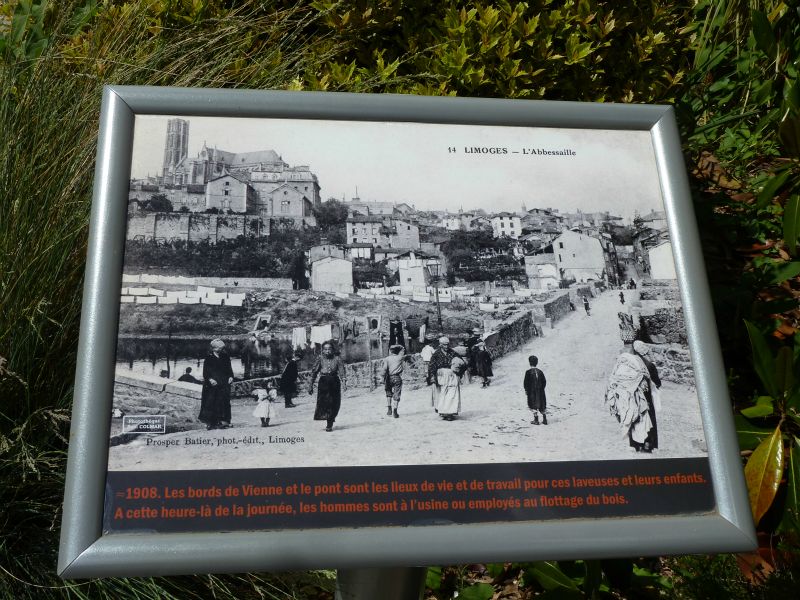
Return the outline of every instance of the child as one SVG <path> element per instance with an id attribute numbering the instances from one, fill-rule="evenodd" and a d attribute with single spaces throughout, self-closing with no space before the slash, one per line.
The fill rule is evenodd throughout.
<path id="1" fill-rule="evenodd" d="M 270 422 L 270 418 L 275 416 L 276 412 L 276 408 L 275 404 L 278 398 L 278 392 L 274 384 L 270 383 L 267 390 L 260 388 L 255 388 L 252 393 L 256 398 L 258 403 L 252 414 L 255 417 L 259 417 L 261 422 L 261 427 L 269 427 Z"/>
<path id="2" fill-rule="evenodd" d="M 529 358 L 529 364 L 531 368 L 526 371 L 523 383 L 527 398 L 527 403 L 529 408 L 534 414 L 534 419 L 531 424 L 539 425 L 539 412 L 542 416 L 542 424 L 547 426 L 546 409 L 546 399 L 545 392 L 546 380 L 542 371 L 537 368 L 538 360 L 537 356 L 531 355 Z"/>
<path id="3" fill-rule="evenodd" d="M 404 346 L 397 344 L 390 346 L 390 353 L 384 361 L 383 377 L 387 401 L 387 416 L 394 416 L 394 418 L 399 418 L 398 409 L 401 396 L 403 383 L 402 376 L 404 368 Z"/>

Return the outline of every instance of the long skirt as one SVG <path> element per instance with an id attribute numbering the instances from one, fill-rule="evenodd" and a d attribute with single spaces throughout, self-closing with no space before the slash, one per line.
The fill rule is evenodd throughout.
<path id="1" fill-rule="evenodd" d="M 209 425 L 217 425 L 223 422 L 230 423 L 231 419 L 230 390 L 230 386 L 219 382 L 215 387 L 205 383 L 202 391 L 200 412 L 198 416 L 199 420 Z"/>
<path id="2" fill-rule="evenodd" d="M 652 399 L 648 396 L 648 410 L 641 415 L 631 426 L 629 430 L 629 442 L 630 446 L 638 450 L 646 449 L 647 451 L 658 448 L 658 435 L 655 408 Z"/>
<path id="3" fill-rule="evenodd" d="M 314 420 L 334 420 L 339 413 L 341 402 L 341 383 L 338 375 L 321 375 L 318 382 L 318 390 Z"/>
<path id="4" fill-rule="evenodd" d="M 439 416 L 453 415 L 457 415 L 461 409 L 460 386 L 460 378 L 450 369 L 440 369 L 437 374 L 441 389 L 438 405 Z"/>

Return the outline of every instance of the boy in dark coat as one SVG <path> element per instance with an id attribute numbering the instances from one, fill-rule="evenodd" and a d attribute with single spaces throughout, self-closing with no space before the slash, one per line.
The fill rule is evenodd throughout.
<path id="1" fill-rule="evenodd" d="M 473 351 L 475 366 L 475 374 L 482 379 L 482 387 L 487 387 L 490 383 L 490 379 L 493 375 L 492 366 L 493 361 L 491 355 L 483 342 L 479 342 L 475 347 Z"/>
<path id="2" fill-rule="evenodd" d="M 526 371 L 523 383 L 527 399 L 528 407 L 534 414 L 534 419 L 531 424 L 539 425 L 539 412 L 542 416 L 542 424 L 547 426 L 546 409 L 546 398 L 545 393 L 546 379 L 542 371 L 537 368 L 538 360 L 537 356 L 531 355 L 529 359 L 530 368 Z"/>

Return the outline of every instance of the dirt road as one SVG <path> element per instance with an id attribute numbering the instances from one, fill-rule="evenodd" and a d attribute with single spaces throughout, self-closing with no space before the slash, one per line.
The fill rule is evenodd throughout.
<path id="1" fill-rule="evenodd" d="M 197 431 L 145 438 L 110 449 L 109 470 L 153 470 L 416 464 L 471 463 L 668 458 L 706 456 L 706 446 L 694 387 L 666 382 L 662 389 L 662 409 L 658 416 L 660 448 L 651 455 L 635 453 L 628 445 L 625 433 L 602 406 L 607 377 L 623 345 L 619 339 L 616 313 L 620 308 L 618 291 L 611 291 L 593 300 L 589 317 L 580 306 L 539 338 L 495 361 L 492 386 L 482 389 L 477 379 L 462 386 L 462 410 L 456 421 L 445 422 L 434 413 L 430 401 L 430 389 L 421 382 L 406 381 L 398 419 L 387 416 L 384 391 L 348 390 L 343 396 L 342 407 L 333 432 L 324 432 L 324 422 L 313 421 L 314 397 L 302 394 L 295 409 L 282 409 L 269 428 L 263 428 L 251 414 L 255 403 L 234 406 L 232 428 L 222 431 Z M 548 426 L 533 426 L 521 385 L 530 354 L 536 354 L 547 379 Z"/>

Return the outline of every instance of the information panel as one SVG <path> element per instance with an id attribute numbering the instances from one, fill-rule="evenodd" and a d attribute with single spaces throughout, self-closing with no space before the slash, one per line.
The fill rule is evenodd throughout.
<path id="1" fill-rule="evenodd" d="M 634 107 L 636 127 L 600 106 L 595 126 L 579 105 L 561 104 L 562 113 L 536 103 L 330 97 L 340 111 L 328 114 L 315 94 L 233 94 L 245 111 L 210 109 L 193 95 L 214 92 L 121 88 L 132 105 L 116 139 L 116 166 L 98 185 L 119 224 L 108 231 L 124 258 L 111 292 L 92 296 L 113 319 L 113 363 L 84 355 L 78 378 L 78 408 L 106 412 L 103 439 L 90 442 L 103 457 L 101 539 L 124 548 L 131 534 L 144 534 L 168 556 L 172 534 L 220 535 L 237 547 L 237 533 L 264 532 L 264 539 L 349 528 L 365 543 L 364 562 L 392 554 L 379 543 L 409 528 L 420 532 L 419 552 L 433 527 L 446 540 L 450 532 L 484 524 L 520 524 L 514 547 L 546 523 L 561 521 L 574 532 L 571 554 L 580 557 L 582 527 L 604 521 L 633 529 L 671 517 L 697 517 L 697 523 L 736 522 L 744 488 L 736 468 L 724 464 L 735 452 L 716 346 L 689 335 L 701 320 L 713 333 L 704 278 L 681 257 L 697 240 L 687 198 L 677 192 L 661 129 L 674 136 L 671 112 L 662 107 Z M 93 364 L 103 372 L 108 398 L 82 398 L 81 381 L 99 381 Z M 734 524 L 726 546 L 749 545 L 748 521 Z M 337 560 L 321 546 L 302 564 Z M 607 555 L 636 550 L 609 539 Z M 723 479 L 736 498 L 714 494 Z M 190 100 L 181 111 L 168 101 L 173 95 Z M 722 441 L 721 449 L 709 448 L 707 431 Z M 531 556 L 545 557 L 544 545 L 530 548 Z"/>

